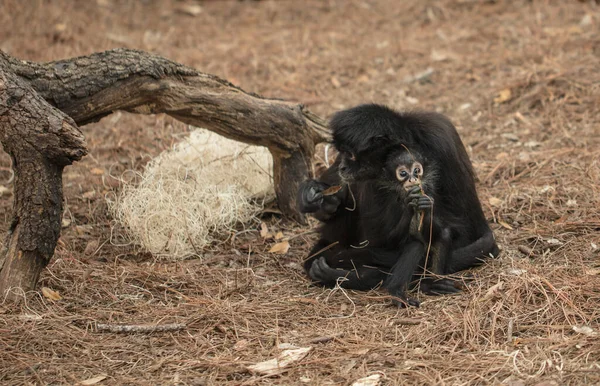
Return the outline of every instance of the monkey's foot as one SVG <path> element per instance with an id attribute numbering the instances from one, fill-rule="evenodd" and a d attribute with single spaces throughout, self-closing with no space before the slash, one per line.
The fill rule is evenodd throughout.
<path id="1" fill-rule="evenodd" d="M 314 281 L 320 284 L 327 285 L 334 285 L 341 279 L 343 280 L 353 273 L 352 272 L 344 269 L 338 269 L 330 267 L 327 263 L 325 257 L 322 256 L 315 260 L 314 260 L 308 272 L 308 276 Z"/>
<path id="2" fill-rule="evenodd" d="M 402 308 L 414 307 L 419 308 L 420 304 L 420 301 L 416 299 L 407 297 L 407 296 L 399 294 L 393 294 L 392 297 L 392 303 L 397 306 L 397 307 Z"/>
<path id="3" fill-rule="evenodd" d="M 426 278 L 421 281 L 420 286 L 420 291 L 426 294 L 435 296 L 458 293 L 462 291 L 462 283 L 459 281 L 447 278 L 438 279 L 430 278 Z"/>

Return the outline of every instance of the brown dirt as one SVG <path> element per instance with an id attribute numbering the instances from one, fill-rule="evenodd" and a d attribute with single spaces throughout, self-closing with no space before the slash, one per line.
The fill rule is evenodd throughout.
<path id="1" fill-rule="evenodd" d="M 266 253 L 272 242 L 259 239 L 258 230 L 223 245 L 200 260 L 159 262 L 125 242 L 122 230 L 114 227 L 103 196 L 120 187 L 112 176 L 132 168 L 137 169 L 186 134 L 188 127 L 167 117 L 117 114 L 83 128 L 92 153 L 65 172 L 66 224 L 55 256 L 39 283 L 59 292 L 63 299 L 54 302 L 34 292 L 22 306 L 0 305 L 0 384 L 73 384 L 105 373 L 103 384 L 347 384 L 372 373 L 382 373 L 385 384 L 600 384 L 600 266 L 598 253 L 600 222 L 600 8 L 592 2 L 564 1 L 389 0 L 371 1 L 203 1 L 201 13 L 194 17 L 179 11 L 183 1 L 35 1 L 3 0 L 0 6 L 0 48 L 22 59 L 48 61 L 123 46 L 148 50 L 230 80 L 246 90 L 305 103 L 322 116 L 368 100 L 399 107 L 441 110 L 456 122 L 479 175 L 479 193 L 503 251 L 502 257 L 475 271 L 475 280 L 458 296 L 425 297 L 421 309 L 396 310 L 384 294 L 321 289 L 310 286 L 299 268 L 314 236 L 304 235 L 292 239 L 290 253 L 281 257 Z M 247 372 L 245 366 L 277 356 L 279 342 L 314 348 L 308 356 L 278 377 L 263 377 Z M 95 323 L 163 324 L 186 323 L 182 331 L 143 334 L 120 334 L 94 331 Z M 269 227 L 292 237 L 308 229 L 270 217 Z M 10 217 L 11 195 L 5 193 L 0 200 L 0 223 L 6 230 Z M 10 161 L 4 153 L 0 154 L 0 186 L 10 187 Z M 432 75 L 412 82 L 409 78 L 432 67 Z M 315 337 L 333 336 L 328 342 L 314 343 Z"/>

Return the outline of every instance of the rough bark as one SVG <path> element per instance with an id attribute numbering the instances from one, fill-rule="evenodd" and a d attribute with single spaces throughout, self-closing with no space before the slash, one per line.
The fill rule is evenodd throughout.
<path id="1" fill-rule="evenodd" d="M 275 189 L 282 214 L 303 223 L 305 218 L 296 210 L 296 193 L 298 184 L 312 174 L 311 162 L 316 144 L 328 140 L 330 135 L 322 119 L 306 110 L 302 105 L 263 97 L 246 92 L 226 81 L 160 57 L 136 50 L 118 49 L 92 55 L 47 63 L 37 63 L 18 60 L 0 51 L 0 139 L 5 149 L 12 157 L 15 176 L 14 218 L 4 252 L 0 250 L 0 296 L 12 287 L 26 290 L 34 288 L 41 271 L 51 258 L 59 235 L 62 210 L 62 169 L 87 153 L 84 140 L 76 125 L 82 125 L 99 120 L 117 110 L 143 114 L 165 113 L 183 122 L 208 129 L 235 140 L 267 147 L 273 155 Z"/>
<path id="2" fill-rule="evenodd" d="M 80 158 L 86 154 L 84 138 L 72 119 L 50 105 L 42 98 L 25 82 L 7 70 L 5 63 L 0 60 L 0 139 L 4 149 L 11 156 L 15 173 L 13 220 L 9 232 L 4 250 L 0 252 L 0 295 L 6 295 L 10 298 L 18 298 L 19 294 L 34 288 L 41 272 L 52 256 L 59 236 L 62 212 L 62 171 L 65 166 Z"/>
<path id="3" fill-rule="evenodd" d="M 126 49 L 117 49 L 82 57 L 41 64 L 17 60 L 6 55 L 3 56 L 16 74 L 29 82 L 36 91 L 48 101 L 74 119 L 77 124 L 82 125 L 95 121 L 118 110 L 144 114 L 165 113 L 183 122 L 208 129 L 226 137 L 243 142 L 267 147 L 273 155 L 274 163 L 275 189 L 280 207 L 284 215 L 303 223 L 305 218 L 296 210 L 296 192 L 299 183 L 310 176 L 310 161 L 314 154 L 314 145 L 329 139 L 329 133 L 322 119 L 306 110 L 302 105 L 274 99 L 268 99 L 246 92 L 222 79 L 145 52 Z"/>

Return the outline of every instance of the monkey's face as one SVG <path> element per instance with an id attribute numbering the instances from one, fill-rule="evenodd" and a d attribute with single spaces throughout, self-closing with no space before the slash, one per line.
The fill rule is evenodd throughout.
<path id="1" fill-rule="evenodd" d="M 423 173 L 423 167 L 420 162 L 416 161 L 412 163 L 407 163 L 399 164 L 396 168 L 395 173 L 397 180 L 401 183 L 403 188 L 407 191 L 412 187 L 417 185 L 421 185 L 421 181 Z"/>
<path id="2" fill-rule="evenodd" d="M 338 157 L 339 161 L 338 173 L 344 182 L 355 182 L 381 179 L 385 166 L 388 154 L 391 148 L 388 140 L 382 137 L 369 137 L 361 134 L 356 138 L 343 138 L 334 139 L 334 144 L 339 153 Z"/>
<path id="3" fill-rule="evenodd" d="M 424 180 L 424 159 L 415 151 L 409 151 L 402 146 L 401 148 L 391 152 L 387 158 L 385 169 L 386 186 L 390 189 L 402 195 L 416 185 L 423 187 L 430 182 Z M 427 175 L 431 174 L 431 169 Z"/>
<path id="4" fill-rule="evenodd" d="M 341 148 L 339 155 L 339 163 L 338 172 L 342 180 L 347 183 L 359 181 L 367 181 L 381 178 L 385 162 L 385 152 L 381 149 L 370 149 L 360 152 L 354 152 L 346 148 Z"/>

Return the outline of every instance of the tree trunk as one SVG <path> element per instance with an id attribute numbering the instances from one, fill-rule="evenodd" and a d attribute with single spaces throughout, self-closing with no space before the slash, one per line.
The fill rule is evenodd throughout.
<path id="1" fill-rule="evenodd" d="M 263 97 L 246 92 L 222 79 L 145 52 L 126 49 L 117 49 L 87 56 L 47 63 L 37 63 L 18 60 L 0 51 L 0 139 L 6 151 L 11 155 L 16 176 L 15 183 L 14 217 L 5 250 L 0 252 L 0 296 L 10 288 L 33 289 L 41 272 L 52 256 L 59 235 L 62 210 L 62 169 L 87 153 L 83 137 L 76 126 L 96 121 L 118 110 L 144 114 L 165 113 L 183 122 L 208 129 L 234 140 L 267 147 L 273 156 L 275 189 L 280 209 L 284 215 L 304 224 L 305 218 L 296 210 L 296 193 L 298 184 L 313 174 L 311 165 L 315 144 L 331 139 L 324 120 L 304 109 L 302 105 Z"/>
<path id="2" fill-rule="evenodd" d="M 82 157 L 87 153 L 83 136 L 72 119 L 50 105 L 42 98 L 25 82 L 6 70 L 5 62 L 0 61 L 0 140 L 4 148 L 12 158 L 15 174 L 14 205 L 14 215 L 4 250 L 0 254 L 0 295 L 15 299 L 24 292 L 34 288 L 41 272 L 52 256 L 60 233 L 62 210 L 62 171 L 65 166 Z"/>

